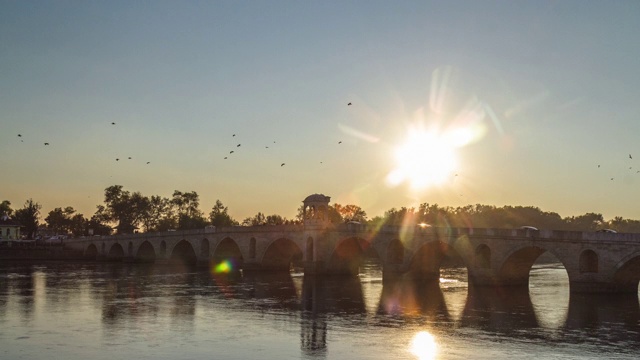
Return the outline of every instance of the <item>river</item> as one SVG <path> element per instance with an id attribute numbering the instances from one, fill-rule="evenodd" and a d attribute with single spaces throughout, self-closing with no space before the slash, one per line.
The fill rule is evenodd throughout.
<path id="1" fill-rule="evenodd" d="M 192 269 L 155 265 L 44 262 L 36 264 L 4 262 L 0 267 L 0 359 L 241 359 L 421 359 L 636 359 L 640 357 L 640 310 L 637 296 L 598 296 L 570 295 L 567 274 L 561 265 L 536 265 L 531 271 L 529 289 L 469 289 L 464 268 L 442 269 L 440 284 L 419 284 L 398 280 L 383 283 L 379 265 L 366 263 L 358 277 L 305 278 L 302 273 L 282 274 L 216 274 L 205 269 Z"/>

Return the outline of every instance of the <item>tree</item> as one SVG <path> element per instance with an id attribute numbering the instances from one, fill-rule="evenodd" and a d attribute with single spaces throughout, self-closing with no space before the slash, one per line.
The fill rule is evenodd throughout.
<path id="1" fill-rule="evenodd" d="M 259 212 L 253 217 L 249 217 L 244 219 L 242 223 L 243 226 L 254 226 L 265 225 L 266 223 L 266 218 L 264 214 L 260 212 Z"/>
<path id="2" fill-rule="evenodd" d="M 23 229 L 26 235 L 27 239 L 34 239 L 36 234 L 39 223 L 41 205 L 35 202 L 31 198 L 25 202 L 25 203 L 23 208 L 15 211 L 14 219 L 21 223 Z"/>
<path id="3" fill-rule="evenodd" d="M 86 222 L 87 235 L 110 235 L 113 229 L 108 225 L 108 221 L 105 215 L 105 207 L 98 204 L 96 213 Z"/>
<path id="4" fill-rule="evenodd" d="M 180 214 L 178 220 L 178 229 L 180 230 L 199 229 L 203 228 L 209 224 L 207 220 L 203 217 L 199 215 L 194 215 Z"/>
<path id="5" fill-rule="evenodd" d="M 575 217 L 566 218 L 565 220 L 568 224 L 570 228 L 569 230 L 576 231 L 595 231 L 600 228 L 601 228 L 604 223 L 602 214 L 596 213 L 586 213 L 586 214 Z"/>
<path id="6" fill-rule="evenodd" d="M 336 211 L 335 212 L 330 209 L 329 212 L 329 217 L 332 223 L 333 222 L 356 221 L 361 222 L 366 222 L 367 218 L 366 212 L 359 206 L 350 204 L 343 206 L 337 203 L 329 207 Z M 338 213 L 339 217 L 335 215 Z"/>
<path id="7" fill-rule="evenodd" d="M 89 234 L 88 233 L 87 227 L 88 221 L 82 214 L 78 213 L 74 215 L 69 219 L 69 231 L 76 237 Z"/>
<path id="8" fill-rule="evenodd" d="M 403 207 L 398 210 L 398 209 L 393 208 L 387 211 L 384 216 L 386 225 L 391 225 L 398 226 L 410 224 L 414 224 L 414 225 L 418 223 L 418 214 L 413 207 L 409 208 Z"/>
<path id="9" fill-rule="evenodd" d="M 71 228 L 71 219 L 76 210 L 69 206 L 64 209 L 60 208 L 55 208 L 49 212 L 47 217 L 44 219 L 47 224 L 47 227 L 54 231 L 57 234 L 66 234 L 70 232 Z"/>
<path id="10" fill-rule="evenodd" d="M 199 198 L 198 194 L 194 191 L 190 192 L 183 192 L 175 190 L 172 197 L 171 202 L 174 206 L 176 206 L 179 214 L 185 214 L 188 216 L 193 216 L 201 213 L 198 208 L 199 204 Z"/>
<path id="11" fill-rule="evenodd" d="M 209 214 L 210 223 L 215 226 L 231 226 L 238 225 L 238 222 L 231 217 L 228 213 L 228 208 L 224 206 L 220 200 L 216 200 L 216 204 L 212 207 L 212 211 Z"/>
<path id="12" fill-rule="evenodd" d="M 13 210 L 11 207 L 11 202 L 7 200 L 3 200 L 0 204 L 0 217 L 5 215 L 9 217 L 11 217 Z"/>
<path id="13" fill-rule="evenodd" d="M 177 222 L 170 199 L 154 195 L 149 198 L 149 205 L 141 220 L 146 232 L 153 231 L 166 231 L 173 228 L 174 229 L 178 226 Z"/>
<path id="14" fill-rule="evenodd" d="M 602 226 L 604 227 L 615 230 L 618 232 L 633 233 L 640 233 L 640 221 L 636 220 L 624 219 L 621 217 L 617 216 L 610 220 Z"/>
<path id="15" fill-rule="evenodd" d="M 171 202 L 177 210 L 178 216 L 178 229 L 183 230 L 200 228 L 204 228 L 207 224 L 207 222 L 199 208 L 199 196 L 195 191 L 189 192 L 182 192 L 175 189 Z"/>
<path id="16" fill-rule="evenodd" d="M 116 228 L 118 233 L 133 233 L 141 221 L 148 209 L 149 205 L 149 200 L 138 192 L 131 193 L 128 191 L 123 191 L 121 185 L 114 185 L 105 189 L 105 201 L 104 216 L 110 222 L 117 222 Z"/>
<path id="17" fill-rule="evenodd" d="M 279 215 L 275 214 L 271 215 L 266 216 L 265 220 L 265 224 L 268 225 L 282 225 L 286 223 L 287 223 L 287 219 Z"/>

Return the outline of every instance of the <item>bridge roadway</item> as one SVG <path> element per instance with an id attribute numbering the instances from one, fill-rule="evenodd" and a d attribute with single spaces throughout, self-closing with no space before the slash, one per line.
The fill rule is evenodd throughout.
<path id="1" fill-rule="evenodd" d="M 401 227 L 385 226 L 378 228 L 356 223 L 334 225 L 306 220 L 305 225 L 212 227 L 199 230 L 107 236 L 68 240 L 64 245 L 83 253 L 86 258 L 107 261 L 158 262 L 180 261 L 215 268 L 219 271 L 233 270 L 287 271 L 294 265 L 303 266 L 305 274 L 357 274 L 359 264 L 363 257 L 371 255 L 379 257 L 383 268 L 383 279 L 405 276 L 427 281 L 438 281 L 440 268 L 444 263 L 453 259 L 468 267 L 469 284 L 479 286 L 527 286 L 531 267 L 539 256 L 546 252 L 552 253 L 564 266 L 568 275 L 571 292 L 582 293 L 637 293 L 640 280 L 640 234 L 552 231 L 554 230 L 443 228 L 412 226 Z"/>

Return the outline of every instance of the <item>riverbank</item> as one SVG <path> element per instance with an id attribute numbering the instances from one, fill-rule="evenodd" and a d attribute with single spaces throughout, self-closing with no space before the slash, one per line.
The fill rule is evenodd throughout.
<path id="1" fill-rule="evenodd" d="M 82 253 L 75 250 L 69 249 L 62 246 L 30 246 L 26 247 L 18 246 L 12 246 L 10 247 L 0 247 L 0 261 L 27 260 L 77 260 L 82 259 Z"/>

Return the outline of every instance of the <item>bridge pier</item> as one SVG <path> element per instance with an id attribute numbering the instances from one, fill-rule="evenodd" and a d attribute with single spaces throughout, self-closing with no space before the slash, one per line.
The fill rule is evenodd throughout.
<path id="1" fill-rule="evenodd" d="M 307 275 L 316 275 L 325 274 L 325 266 L 324 261 L 308 261 L 304 262 L 304 274 Z"/>
<path id="2" fill-rule="evenodd" d="M 255 262 L 245 262 L 244 261 L 242 270 L 246 272 L 257 272 L 261 270 L 262 270 L 261 264 L 257 262 L 253 261 Z"/>
<path id="3" fill-rule="evenodd" d="M 196 267 L 202 268 L 206 268 L 209 267 L 209 258 L 198 258 L 196 261 Z"/>
<path id="4" fill-rule="evenodd" d="M 382 269 L 382 276 L 383 282 L 399 280 L 401 278 L 405 275 L 406 271 L 403 269 L 402 264 L 398 264 L 394 263 L 395 264 L 383 264 Z"/>

